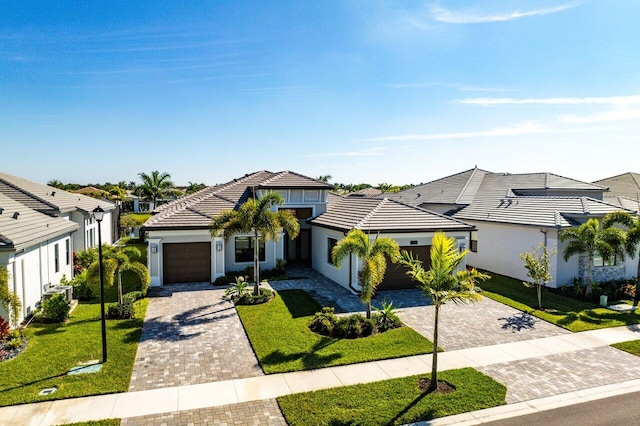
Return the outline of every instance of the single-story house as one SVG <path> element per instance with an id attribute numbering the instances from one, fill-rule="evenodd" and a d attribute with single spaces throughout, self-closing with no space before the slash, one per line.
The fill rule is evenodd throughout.
<path id="1" fill-rule="evenodd" d="M 78 224 L 65 218 L 55 217 L 36 211 L 5 195 L 0 192 L 0 266 L 6 267 L 9 273 L 9 287 L 20 299 L 22 303 L 21 320 L 30 315 L 41 298 L 46 286 L 50 284 L 58 284 L 63 276 L 71 279 L 73 272 L 73 262 L 72 258 L 74 233 L 80 228 Z M 0 316 L 8 320 L 7 312 L 0 305 Z"/>
<path id="2" fill-rule="evenodd" d="M 526 271 L 520 258 L 520 253 L 533 250 L 540 242 L 558 250 L 552 261 L 552 280 L 548 285 L 555 287 L 572 283 L 573 279 L 586 277 L 586 257 L 572 257 L 566 263 L 563 259 L 563 253 L 566 243 L 560 243 L 558 235 L 562 229 L 577 226 L 591 218 L 601 218 L 610 212 L 622 210 L 636 214 L 636 210 L 605 201 L 606 188 L 600 185 L 583 182 L 550 173 L 533 173 L 521 174 L 495 173 L 475 168 L 469 170 L 386 196 L 409 204 L 440 212 L 475 226 L 469 246 L 470 250 L 467 261 L 470 265 L 523 280 L 527 280 Z M 594 279 L 598 281 L 628 278 L 635 276 L 637 262 L 628 257 L 623 261 L 619 259 L 604 260 L 598 257 L 594 261 Z"/>
<path id="3" fill-rule="evenodd" d="M 92 215 L 92 211 L 99 206 L 106 211 L 101 226 L 103 244 L 112 244 L 118 237 L 118 221 L 119 211 L 115 204 L 104 200 L 100 200 L 80 194 L 72 193 L 50 186 L 34 182 L 23 178 L 0 172 L 0 193 L 38 212 L 54 217 L 58 217 L 78 224 L 78 231 L 73 234 L 72 251 L 80 251 L 96 246 L 98 242 L 98 226 Z"/>
<path id="4" fill-rule="evenodd" d="M 458 220 L 394 201 L 351 197 L 341 197 L 330 194 L 331 184 L 289 171 L 277 172 L 259 171 L 221 185 L 206 188 L 160 207 L 142 228 L 147 234 L 149 267 L 152 285 L 199 281 L 210 282 L 230 271 L 241 270 L 253 264 L 253 250 L 251 234 L 238 234 L 226 242 L 222 237 L 211 237 L 209 227 L 212 217 L 224 210 L 236 209 L 250 197 L 259 197 L 268 192 L 279 192 L 286 201 L 281 208 L 293 211 L 300 223 L 300 235 L 293 240 L 282 234 L 279 241 L 262 242 L 260 249 L 260 268 L 273 268 L 279 258 L 291 263 L 303 262 L 347 288 L 358 289 L 357 275 L 360 265 L 355 257 L 338 269 L 331 264 L 328 256 L 332 246 L 352 228 L 358 228 L 370 234 L 372 239 L 379 235 L 394 238 L 401 246 L 412 250 L 422 259 L 426 259 L 433 234 L 441 229 L 458 239 L 460 246 L 468 246 L 470 234 L 473 227 Z M 395 271 L 390 266 L 383 288 L 399 288 L 409 281 L 403 271 Z"/>

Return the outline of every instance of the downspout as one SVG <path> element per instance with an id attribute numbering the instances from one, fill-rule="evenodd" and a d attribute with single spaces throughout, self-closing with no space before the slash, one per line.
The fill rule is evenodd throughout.
<path id="1" fill-rule="evenodd" d="M 348 285 L 351 290 L 358 294 L 361 292 L 353 286 L 352 276 L 353 264 L 352 266 L 353 255 L 350 254 L 349 257 L 349 281 Z"/>

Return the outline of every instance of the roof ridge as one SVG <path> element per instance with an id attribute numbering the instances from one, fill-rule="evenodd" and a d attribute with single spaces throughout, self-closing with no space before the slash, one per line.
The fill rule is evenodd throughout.
<path id="1" fill-rule="evenodd" d="M 290 171 L 286 170 L 278 172 L 277 172 L 273 174 L 274 175 L 265 180 L 261 182 L 260 181 L 260 185 L 266 184 L 271 182 L 275 180 L 275 179 L 288 173 L 290 173 Z"/>
<path id="2" fill-rule="evenodd" d="M 458 195 L 454 203 L 457 204 L 467 189 L 470 184 L 471 180 L 473 179 L 476 174 L 478 170 L 477 166 L 476 166 L 467 180 L 464 186 Z"/>
<path id="3" fill-rule="evenodd" d="M 48 206 L 59 212 L 60 208 L 51 203 L 28 191 L 22 188 L 17 186 L 10 182 L 0 177 L 0 181 L 1 181 L 12 188 Z M 82 195 L 81 193 L 77 195 Z M 20 178 L 16 176 L 15 177 Z M 53 188 L 55 187 L 50 187 Z M 65 190 L 60 190 L 63 191 Z"/>
<path id="4" fill-rule="evenodd" d="M 376 204 L 377 205 L 359 221 L 354 225 L 354 228 L 359 228 L 364 225 L 364 223 L 372 217 L 382 206 L 382 205 L 387 203 L 391 200 L 385 197 Z M 377 199 L 372 199 L 370 200 L 374 200 L 378 201 Z"/>
<path id="5" fill-rule="evenodd" d="M 213 192 L 213 194 L 216 194 L 231 187 L 237 186 L 238 185 L 252 177 L 256 176 L 260 173 L 273 173 L 266 170 L 260 170 L 255 172 L 247 174 L 239 178 L 233 180 L 221 185 L 218 189 Z"/>
<path id="6" fill-rule="evenodd" d="M 640 183 L 633 172 L 628 172 L 632 179 L 636 184 L 636 185 L 640 190 Z"/>

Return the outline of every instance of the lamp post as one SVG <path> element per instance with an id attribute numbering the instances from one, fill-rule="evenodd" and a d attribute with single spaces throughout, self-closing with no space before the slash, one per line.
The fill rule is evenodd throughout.
<path id="1" fill-rule="evenodd" d="M 93 216 L 98 224 L 98 240 L 99 262 L 100 290 L 101 314 L 102 347 L 102 363 L 106 363 L 107 359 L 107 351 L 106 328 L 105 314 L 104 291 L 103 262 L 101 235 L 101 223 L 104 217 L 104 210 L 99 206 L 93 210 Z"/>

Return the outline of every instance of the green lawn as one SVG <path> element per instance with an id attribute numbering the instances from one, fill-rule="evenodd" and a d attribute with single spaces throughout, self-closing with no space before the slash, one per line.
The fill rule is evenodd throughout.
<path id="1" fill-rule="evenodd" d="M 527 288 L 519 280 L 491 273 L 491 279 L 480 284 L 485 296 L 522 311 L 527 312 L 537 317 L 574 332 L 634 324 L 640 323 L 640 315 L 634 312 L 619 312 L 608 309 L 595 304 L 580 301 L 552 293 L 543 288 L 542 301 L 543 310 L 538 310 L 537 296 L 534 288 Z"/>
<path id="2" fill-rule="evenodd" d="M 120 426 L 122 420 L 118 419 L 105 419 L 107 420 L 93 421 L 83 422 L 66 424 L 63 426 Z"/>
<path id="3" fill-rule="evenodd" d="M 444 380 L 456 387 L 456 391 L 449 394 L 424 394 L 416 386 L 417 381 L 421 376 L 414 376 L 371 383 L 290 395 L 277 398 L 284 417 L 291 426 L 314 425 L 378 425 L 403 424 L 437 418 L 496 406 L 505 404 L 506 387 L 472 368 L 445 371 L 438 374 L 440 380 Z"/>
<path id="4" fill-rule="evenodd" d="M 407 326 L 364 338 L 354 339 L 341 339 L 321 336 L 309 330 L 308 325 L 314 314 L 322 308 L 312 297 L 302 290 L 283 290 L 277 294 L 274 300 L 265 304 L 253 306 L 237 306 L 237 310 L 265 374 L 304 370 L 420 354 L 429 353 L 434 349 L 432 343 Z"/>
<path id="5" fill-rule="evenodd" d="M 631 341 L 628 341 L 615 344 L 611 345 L 615 348 L 619 349 L 634 355 L 636 356 L 640 356 L 640 340 L 635 340 Z"/>
<path id="6" fill-rule="evenodd" d="M 0 363 L 0 406 L 49 400 L 126 391 L 128 388 L 148 299 L 142 299 L 136 303 L 136 320 L 107 320 L 107 328 L 108 360 L 101 372 L 92 374 L 70 375 L 65 374 L 80 362 L 92 360 L 101 360 L 101 337 L 100 306 L 98 298 L 88 302 L 82 302 L 73 311 L 69 320 L 63 324 L 43 324 L 33 323 L 24 331 L 29 341 L 27 349 L 16 358 Z M 58 388 L 56 392 L 47 397 L 38 396 L 39 390 L 54 386 Z M 114 287 L 107 288 L 107 300 L 112 302 L 116 299 Z"/>

